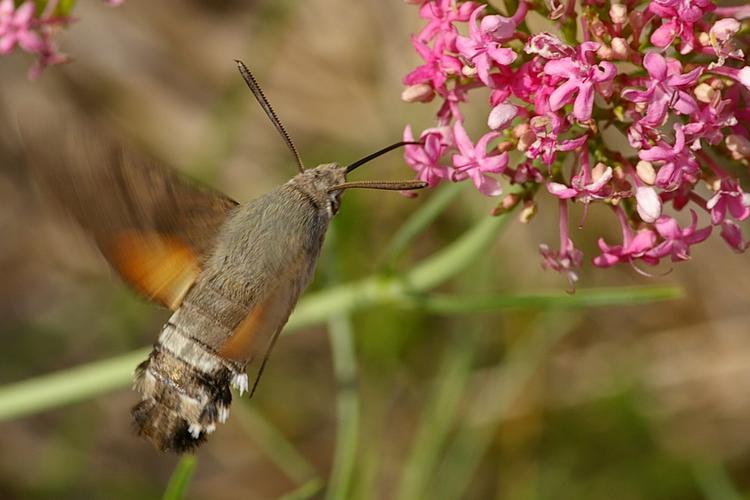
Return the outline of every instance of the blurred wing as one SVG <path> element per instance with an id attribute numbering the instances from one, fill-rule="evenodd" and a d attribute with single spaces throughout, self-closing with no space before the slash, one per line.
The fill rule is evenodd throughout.
<path id="1" fill-rule="evenodd" d="M 176 309 L 200 272 L 203 264 L 213 246 L 216 234 L 230 211 L 237 203 L 221 193 L 186 179 L 177 172 L 138 155 L 97 135 L 80 133 L 69 137 L 57 149 L 48 145 L 30 151 L 33 175 L 45 192 L 50 194 L 85 229 L 91 233 L 104 257 L 122 277 L 140 293 L 172 309 Z"/>

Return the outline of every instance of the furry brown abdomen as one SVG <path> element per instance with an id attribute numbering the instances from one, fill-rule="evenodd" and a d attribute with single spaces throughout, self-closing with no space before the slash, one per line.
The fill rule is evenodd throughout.
<path id="1" fill-rule="evenodd" d="M 234 384 L 242 393 L 247 387 L 247 377 L 244 372 L 244 367 L 218 356 L 212 347 L 199 341 L 191 333 L 206 326 L 200 322 L 189 322 L 185 320 L 195 315 L 195 306 L 184 302 L 164 327 L 156 344 L 148 359 L 137 368 L 134 387 L 142 396 L 142 401 L 133 408 L 132 413 L 138 434 L 146 438 L 163 451 L 183 452 L 192 450 L 204 441 L 206 436 L 214 431 L 217 423 L 224 423 L 228 417 L 231 400 L 230 384 Z M 215 324 L 212 328 L 218 329 L 222 328 Z"/>

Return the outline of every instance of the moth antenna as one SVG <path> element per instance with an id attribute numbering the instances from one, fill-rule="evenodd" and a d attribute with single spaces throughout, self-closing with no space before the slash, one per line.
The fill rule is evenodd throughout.
<path id="1" fill-rule="evenodd" d="M 332 191 L 353 188 L 359 188 L 385 190 L 395 190 L 399 191 L 404 190 L 411 190 L 422 189 L 428 186 L 428 182 L 415 180 L 413 181 L 356 181 L 343 183 L 332 187 L 328 191 Z"/>
<path id="2" fill-rule="evenodd" d="M 300 173 L 305 170 L 303 162 L 299 153 L 289 135 L 274 111 L 264 94 L 261 88 L 252 74 L 243 62 L 239 60 L 235 60 L 241 75 L 258 102 L 279 133 L 294 156 Z"/>
<path id="3" fill-rule="evenodd" d="M 346 172 L 347 174 L 351 172 L 360 166 L 394 149 L 407 145 L 421 145 L 424 143 L 417 141 L 402 141 L 390 145 L 379 150 L 358 160 L 351 164 L 346 167 Z"/>

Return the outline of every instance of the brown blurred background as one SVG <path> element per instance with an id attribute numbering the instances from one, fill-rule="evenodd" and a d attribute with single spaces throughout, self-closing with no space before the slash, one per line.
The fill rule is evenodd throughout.
<path id="1" fill-rule="evenodd" d="M 748 256 L 732 254 L 716 236 L 695 249 L 692 261 L 678 266 L 666 277 L 645 278 L 626 267 L 599 271 L 586 262 L 581 287 L 669 284 L 684 288 L 685 299 L 648 305 L 574 310 L 527 310 L 450 318 L 382 305 L 353 316 L 361 417 L 356 475 L 347 498 L 396 498 L 413 467 L 430 460 L 423 498 L 584 499 L 750 499 L 750 321 Z M 232 59 L 241 58 L 253 69 L 308 164 L 351 161 L 399 138 L 406 122 L 419 129 L 431 126 L 435 105 L 402 104 L 400 78 L 418 62 L 408 39 L 420 26 L 416 8 L 395 0 L 219 1 L 127 2 L 117 10 L 95 1 L 76 6 L 77 22 L 59 38 L 72 63 L 47 70 L 36 83 L 25 79 L 30 59 L 22 54 L 0 58 L 0 385 L 124 353 L 152 343 L 167 314 L 137 299 L 117 281 L 82 233 L 45 211 L 23 174 L 24 158 L 15 124 L 26 119 L 54 121 L 64 112 L 95 117 L 152 155 L 246 202 L 295 173 L 289 154 L 239 78 Z M 136 395 L 125 389 L 85 402 L 0 424 L 0 498 L 159 498 L 176 462 L 131 434 L 128 411 Z M 281 337 L 252 408 L 292 443 L 322 479 L 331 473 L 336 427 L 336 389 L 325 327 Z M 280 497 L 298 484 L 259 443 L 252 424 L 239 410 L 198 453 L 198 467 L 187 498 L 260 499 Z M 545 199 L 530 226 L 513 221 L 488 253 L 442 291 L 522 293 L 567 287 L 562 276 L 540 270 L 538 244 L 557 244 L 556 206 Z M 406 217 L 436 193 L 408 199 L 394 193 L 348 192 L 335 226 L 336 256 L 324 259 L 320 275 L 333 268 L 343 282 L 376 272 L 381 251 Z M 414 244 L 400 264 L 402 270 L 448 244 L 491 210 L 495 203 L 466 187 L 457 200 Z M 592 210 L 584 230 L 572 233 L 589 259 L 595 255 L 597 236 L 620 240 L 608 211 Z M 405 178 L 413 175 L 397 152 L 358 172 L 358 178 Z M 445 413 L 445 435 L 430 442 L 422 458 L 412 449 L 416 438 Z M 455 375 L 451 359 L 462 355 L 470 367 L 454 389 L 444 387 Z M 480 102 L 467 114 L 469 131 L 480 132 L 486 117 Z M 456 393 L 436 408 L 433 395 Z"/>

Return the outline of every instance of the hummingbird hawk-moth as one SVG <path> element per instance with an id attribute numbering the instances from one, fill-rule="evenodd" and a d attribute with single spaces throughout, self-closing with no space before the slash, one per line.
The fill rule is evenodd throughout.
<path id="1" fill-rule="evenodd" d="M 285 184 L 246 204 L 240 204 L 221 193 L 190 181 L 174 171 L 123 148 L 80 137 L 67 143 L 77 154 L 47 157 L 35 170 L 48 191 L 81 226 L 91 234 L 104 258 L 135 291 L 173 310 L 148 358 L 136 368 L 134 386 L 142 400 L 131 410 L 137 432 L 163 451 L 185 452 L 194 448 L 228 418 L 232 385 L 242 394 L 250 387 L 245 367 L 254 360 L 261 362 L 251 393 L 256 386 L 271 350 L 300 295 L 311 280 L 329 223 L 339 208 L 342 191 L 351 188 L 410 190 L 427 186 L 421 181 L 386 182 L 370 181 L 346 182 L 346 175 L 373 158 L 408 143 L 398 142 L 345 167 L 332 163 L 305 170 L 296 148 L 248 69 L 237 60 L 241 75 L 295 157 L 300 172 Z M 83 161 L 66 160 L 75 156 Z"/>

